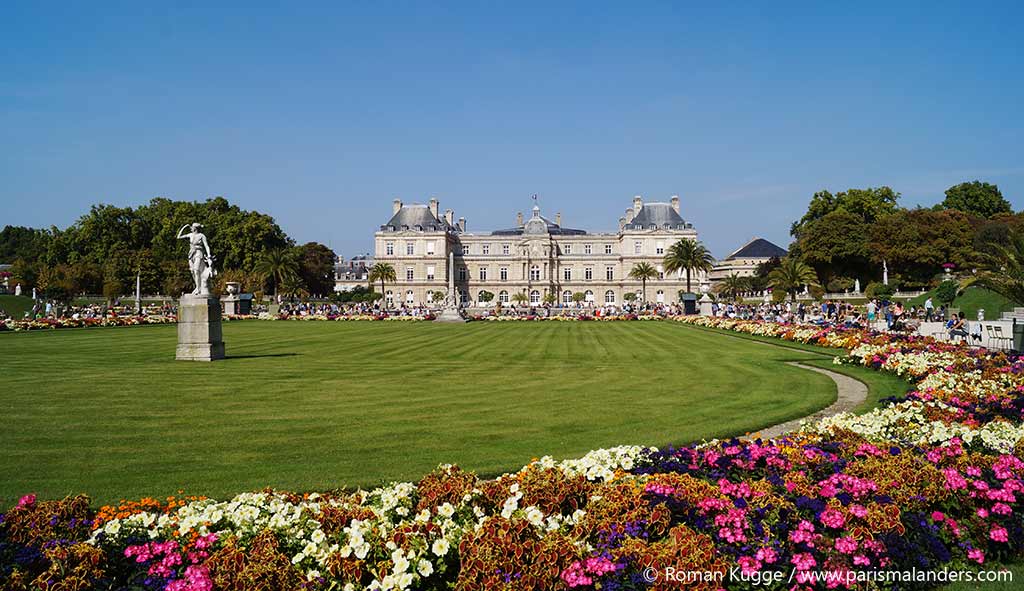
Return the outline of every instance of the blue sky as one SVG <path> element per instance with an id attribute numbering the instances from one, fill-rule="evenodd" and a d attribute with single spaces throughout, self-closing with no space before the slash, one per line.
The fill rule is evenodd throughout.
<path id="1" fill-rule="evenodd" d="M 1024 209 L 1024 34 L 1024 4 L 1016 2 L 700 3 L 669 2 L 407 3 L 56 3 L 18 2 L 5 5 L 0 37 L 0 225 L 68 226 L 94 202 L 136 206 L 155 196 L 196 200 L 220 194 L 245 208 L 269 212 L 297 241 L 323 241 L 345 256 L 368 251 L 374 229 L 389 218 L 392 198 L 422 202 L 434 196 L 468 220 L 470 230 L 507 228 L 536 192 L 546 213 L 562 212 L 565 226 L 612 231 L 635 193 L 650 201 L 680 194 L 684 213 L 716 255 L 724 255 L 756 234 L 788 245 L 788 228 L 816 190 L 888 185 L 902 193 L 904 205 L 936 203 L 949 185 L 976 178 L 997 183 L 1016 209 Z"/>

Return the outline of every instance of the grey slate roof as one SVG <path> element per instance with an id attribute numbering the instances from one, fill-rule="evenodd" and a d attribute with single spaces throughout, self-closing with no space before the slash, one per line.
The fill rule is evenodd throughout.
<path id="1" fill-rule="evenodd" d="M 686 223 L 669 203 L 652 202 L 643 204 L 640 210 L 632 219 L 627 222 L 627 227 L 631 229 L 650 229 L 655 226 L 658 229 L 685 229 Z"/>
<path id="2" fill-rule="evenodd" d="M 439 219 L 433 215 L 427 205 L 417 204 L 409 204 L 403 206 L 387 223 L 382 226 L 381 230 L 392 229 L 396 231 L 405 230 L 415 230 L 434 231 L 449 230 L 453 229 L 443 218 Z"/>
<path id="3" fill-rule="evenodd" d="M 755 238 L 731 254 L 726 260 L 746 258 L 758 258 L 785 257 L 788 253 L 786 250 L 762 238 Z"/>
<path id="4" fill-rule="evenodd" d="M 542 234 L 546 233 L 554 235 L 584 235 L 588 233 L 584 230 L 568 228 L 564 228 L 545 217 L 541 216 L 538 209 L 535 205 L 533 213 L 533 217 L 525 222 L 523 226 L 507 229 L 494 231 L 491 235 L 500 236 L 508 236 L 528 234 Z"/>

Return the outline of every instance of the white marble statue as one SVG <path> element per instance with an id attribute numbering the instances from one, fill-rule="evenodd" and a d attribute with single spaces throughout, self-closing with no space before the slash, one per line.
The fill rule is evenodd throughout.
<path id="1" fill-rule="evenodd" d="M 883 262 L 883 282 L 884 286 L 889 284 L 888 269 L 887 263 L 884 259 Z"/>
<path id="2" fill-rule="evenodd" d="M 195 285 L 192 295 L 210 295 L 209 288 L 209 279 L 216 275 L 213 266 L 213 258 L 206 236 L 198 230 L 203 225 L 196 223 L 180 227 L 177 238 L 189 240 L 189 251 L 188 256 L 189 266 Z M 185 233 L 186 228 L 191 231 Z"/>
<path id="3" fill-rule="evenodd" d="M 22 290 L 21 285 L 22 284 L 18 283 L 15 288 L 15 295 L 17 296 L 21 296 Z"/>
<path id="4" fill-rule="evenodd" d="M 860 283 L 859 278 L 855 280 L 854 292 L 859 294 L 860 292 L 861 294 L 861 285 Z"/>

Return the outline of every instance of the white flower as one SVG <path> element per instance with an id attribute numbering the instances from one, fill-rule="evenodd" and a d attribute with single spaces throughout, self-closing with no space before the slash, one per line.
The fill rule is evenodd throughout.
<path id="1" fill-rule="evenodd" d="M 434 554 L 438 556 L 443 556 L 447 554 L 450 548 L 450 546 L 447 540 L 443 538 L 434 541 L 432 545 L 431 549 Z"/>
<path id="2" fill-rule="evenodd" d="M 425 559 L 420 559 L 417 564 L 417 571 L 421 576 L 425 577 L 429 577 L 433 572 L 433 566 L 431 562 Z"/>
<path id="3" fill-rule="evenodd" d="M 544 515 L 541 510 L 534 506 L 531 506 L 526 509 L 526 513 L 525 518 L 533 525 L 539 527 L 543 525 L 544 521 Z"/>

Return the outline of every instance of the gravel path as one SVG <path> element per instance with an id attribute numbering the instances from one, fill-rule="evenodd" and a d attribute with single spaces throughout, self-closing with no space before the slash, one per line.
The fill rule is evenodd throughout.
<path id="1" fill-rule="evenodd" d="M 837 401 L 831 405 L 815 413 L 761 430 L 758 434 L 761 438 L 774 438 L 799 428 L 801 421 L 813 421 L 840 413 L 852 411 L 866 400 L 868 395 L 868 389 L 865 384 L 851 377 L 832 371 L 796 362 L 787 362 L 787 364 L 823 374 L 831 378 L 837 384 Z"/>

